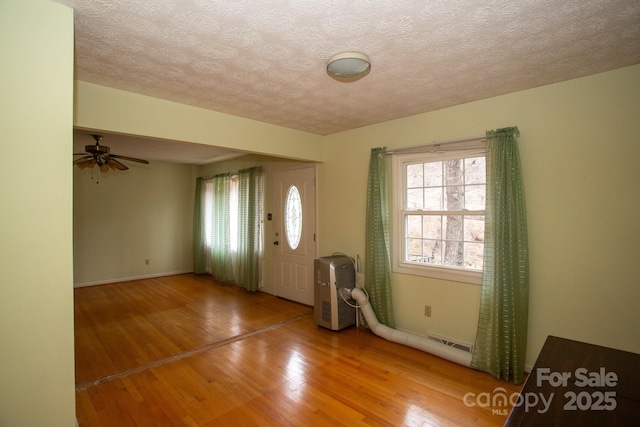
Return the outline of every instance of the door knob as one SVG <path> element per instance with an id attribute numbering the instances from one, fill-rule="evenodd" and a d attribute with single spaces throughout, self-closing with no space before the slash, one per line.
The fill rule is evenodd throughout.
<path id="1" fill-rule="evenodd" d="M 274 243 L 273 244 L 277 246 L 278 244 L 279 246 L 279 241 L 274 241 Z"/>

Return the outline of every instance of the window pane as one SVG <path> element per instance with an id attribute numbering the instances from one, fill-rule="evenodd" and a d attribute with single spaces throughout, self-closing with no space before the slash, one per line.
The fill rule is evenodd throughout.
<path id="1" fill-rule="evenodd" d="M 425 215 L 423 218 L 423 237 L 430 239 L 442 239 L 442 216 Z"/>
<path id="2" fill-rule="evenodd" d="M 423 210 L 442 210 L 443 200 L 443 190 L 440 186 L 439 188 L 424 188 L 424 205 Z"/>
<path id="3" fill-rule="evenodd" d="M 465 187 L 465 209 L 472 210 L 485 210 L 485 203 L 486 185 L 469 185 Z"/>
<path id="4" fill-rule="evenodd" d="M 407 189 L 407 199 L 406 204 L 407 202 L 406 210 L 420 210 L 424 209 L 423 192 L 423 188 L 417 189 Z"/>
<path id="5" fill-rule="evenodd" d="M 460 186 L 445 187 L 445 199 L 446 201 L 444 207 L 445 210 L 461 211 L 464 207 L 464 187 Z"/>
<path id="6" fill-rule="evenodd" d="M 465 159 L 465 184 L 482 184 L 486 183 L 486 172 L 485 157 L 478 157 L 476 158 L 471 158 Z"/>
<path id="7" fill-rule="evenodd" d="M 456 159 L 454 160 L 448 160 L 443 162 L 444 164 L 445 177 L 444 181 L 446 185 L 459 185 L 463 184 L 463 163 L 461 159 Z"/>
<path id="8" fill-rule="evenodd" d="M 465 243 L 464 250 L 464 257 L 465 259 L 464 266 L 468 268 L 478 269 L 481 270 L 483 266 L 483 243 Z"/>
<path id="9" fill-rule="evenodd" d="M 484 242 L 484 216 L 465 216 L 464 223 L 464 240 L 471 242 Z"/>
<path id="10" fill-rule="evenodd" d="M 239 178 L 237 174 L 230 177 L 229 186 L 229 227 L 230 239 L 229 246 L 232 253 L 236 253 L 238 249 L 238 203 Z"/>
<path id="11" fill-rule="evenodd" d="M 302 233 L 302 205 L 299 191 L 297 187 L 292 185 L 288 190 L 285 202 L 285 232 L 288 244 L 294 251 L 298 246 L 300 242 Z"/>
<path id="12" fill-rule="evenodd" d="M 424 164 L 424 187 L 442 186 L 442 162 L 433 162 Z"/>
<path id="13" fill-rule="evenodd" d="M 422 238 L 422 215 L 407 215 L 407 228 L 406 237 L 413 238 Z"/>
<path id="14" fill-rule="evenodd" d="M 441 264 L 441 255 L 439 249 L 441 247 L 439 240 L 423 240 L 423 258 L 422 262 L 433 264 Z"/>
<path id="15" fill-rule="evenodd" d="M 406 260 L 413 262 L 421 262 L 422 256 L 422 239 L 406 239 L 406 249 L 407 253 Z"/>
<path id="16" fill-rule="evenodd" d="M 444 257 L 443 264 L 448 266 L 461 267 L 463 266 L 463 243 L 459 241 L 444 241 L 443 246 Z"/>
<path id="17" fill-rule="evenodd" d="M 447 240 L 463 241 L 463 230 L 462 215 L 448 215 L 443 217 L 443 225 L 445 232 L 444 232 L 446 241 Z"/>
<path id="18" fill-rule="evenodd" d="M 423 164 L 418 164 L 416 165 L 408 165 L 406 169 L 407 173 L 407 188 L 423 187 Z"/>

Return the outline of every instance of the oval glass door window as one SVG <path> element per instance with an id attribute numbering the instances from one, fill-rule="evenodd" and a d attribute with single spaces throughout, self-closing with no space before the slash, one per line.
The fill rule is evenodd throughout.
<path id="1" fill-rule="evenodd" d="M 300 194 L 298 188 L 293 184 L 289 189 L 286 196 L 284 209 L 285 211 L 285 233 L 289 246 L 294 250 L 299 246 L 302 233 L 302 206 Z"/>

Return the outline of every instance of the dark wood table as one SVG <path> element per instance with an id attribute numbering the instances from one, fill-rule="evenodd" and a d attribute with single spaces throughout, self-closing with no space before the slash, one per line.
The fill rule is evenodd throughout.
<path id="1" fill-rule="evenodd" d="M 633 353 L 557 337 L 549 335 L 534 366 L 523 387 L 520 395 L 505 424 L 510 427 L 515 426 L 640 426 L 640 355 Z"/>

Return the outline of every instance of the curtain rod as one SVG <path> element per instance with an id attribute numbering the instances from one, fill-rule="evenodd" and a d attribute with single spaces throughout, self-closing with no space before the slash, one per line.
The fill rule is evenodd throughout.
<path id="1" fill-rule="evenodd" d="M 262 166 L 251 166 L 253 167 L 246 168 L 242 168 L 237 171 L 233 172 L 228 172 L 218 173 L 211 176 L 205 176 L 199 177 L 205 180 L 209 180 L 214 178 L 217 176 L 221 176 L 228 175 L 231 177 L 239 175 L 239 173 L 248 170 L 256 168 L 260 168 L 262 171 Z"/>
<path id="2" fill-rule="evenodd" d="M 395 149 L 387 151 L 387 154 L 401 153 L 427 149 L 428 148 L 438 148 L 442 145 L 467 142 L 476 141 L 486 142 L 486 135 L 479 135 L 479 136 L 463 138 L 443 141 L 434 141 L 430 143 L 423 144 Z"/>

